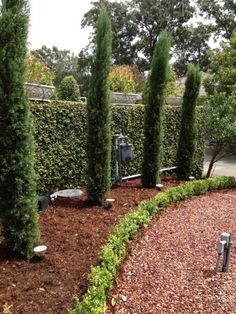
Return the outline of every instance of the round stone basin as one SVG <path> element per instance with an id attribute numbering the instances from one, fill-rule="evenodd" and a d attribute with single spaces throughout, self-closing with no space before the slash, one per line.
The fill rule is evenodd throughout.
<path id="1" fill-rule="evenodd" d="M 84 194 L 83 193 L 81 190 L 77 189 L 67 189 L 63 190 L 57 191 L 53 194 L 56 195 L 58 197 L 70 198 L 75 197 L 80 197 Z"/>

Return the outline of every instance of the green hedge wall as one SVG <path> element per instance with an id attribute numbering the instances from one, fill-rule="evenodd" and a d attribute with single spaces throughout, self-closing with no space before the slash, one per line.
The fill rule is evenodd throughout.
<path id="1" fill-rule="evenodd" d="M 41 193 L 51 192 L 57 188 L 75 188 L 85 185 L 86 167 L 86 109 L 84 104 L 73 102 L 67 102 L 55 101 L 48 104 L 32 103 L 32 110 L 35 120 L 36 160 L 36 171 L 38 175 L 38 191 Z M 133 106 L 112 106 L 112 134 L 121 133 L 129 137 L 130 141 L 134 146 L 135 160 L 131 163 L 124 166 L 123 175 L 141 173 L 143 137 L 144 105 L 135 105 Z M 178 138 L 180 126 L 180 107 L 167 107 L 164 122 L 164 147 L 162 167 L 173 166 L 176 164 L 176 157 Z M 203 167 L 204 153 L 204 131 L 203 124 L 202 109 L 198 107 L 197 112 L 198 142 L 197 151 L 194 162 L 194 176 L 201 176 Z M 114 161 L 113 167 L 112 176 L 114 172 Z"/>

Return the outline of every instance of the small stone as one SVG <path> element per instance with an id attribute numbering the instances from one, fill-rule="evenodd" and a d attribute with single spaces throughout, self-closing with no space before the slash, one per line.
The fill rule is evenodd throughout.
<path id="1" fill-rule="evenodd" d="M 124 295 L 120 295 L 120 297 L 123 302 L 127 302 L 127 297 Z"/>

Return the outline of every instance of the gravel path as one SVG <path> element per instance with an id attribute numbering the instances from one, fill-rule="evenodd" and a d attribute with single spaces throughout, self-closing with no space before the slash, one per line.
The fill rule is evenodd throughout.
<path id="1" fill-rule="evenodd" d="M 128 256 L 121 268 L 117 277 L 115 286 L 110 295 L 110 300 L 113 305 L 108 306 L 107 313 L 126 314 L 176 313 L 183 314 L 191 313 L 206 314 L 231 314 L 236 313 L 236 257 L 234 245 L 233 246 L 229 273 L 213 273 L 216 261 L 216 247 L 222 231 L 230 232 L 236 242 L 236 189 L 226 191 L 210 193 L 199 197 L 194 197 L 179 204 L 171 206 L 154 220 L 150 228 L 143 231 L 136 241 L 131 244 Z"/>

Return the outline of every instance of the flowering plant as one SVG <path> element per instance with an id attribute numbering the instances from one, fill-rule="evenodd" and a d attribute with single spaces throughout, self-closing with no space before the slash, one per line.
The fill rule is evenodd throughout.
<path id="1" fill-rule="evenodd" d="M 141 92 L 142 90 L 144 79 L 144 75 L 140 73 L 139 72 L 137 68 L 132 66 L 126 65 L 122 65 L 118 66 L 113 66 L 109 75 L 110 89 L 115 92 L 133 93 L 137 92 Z"/>
<path id="2" fill-rule="evenodd" d="M 53 82 L 54 76 L 52 72 L 48 67 L 47 64 L 45 64 L 41 62 L 37 59 L 37 57 L 30 53 L 27 57 L 27 65 L 26 78 L 26 82 L 33 83 L 43 84 L 48 85 L 53 85 Z"/>

